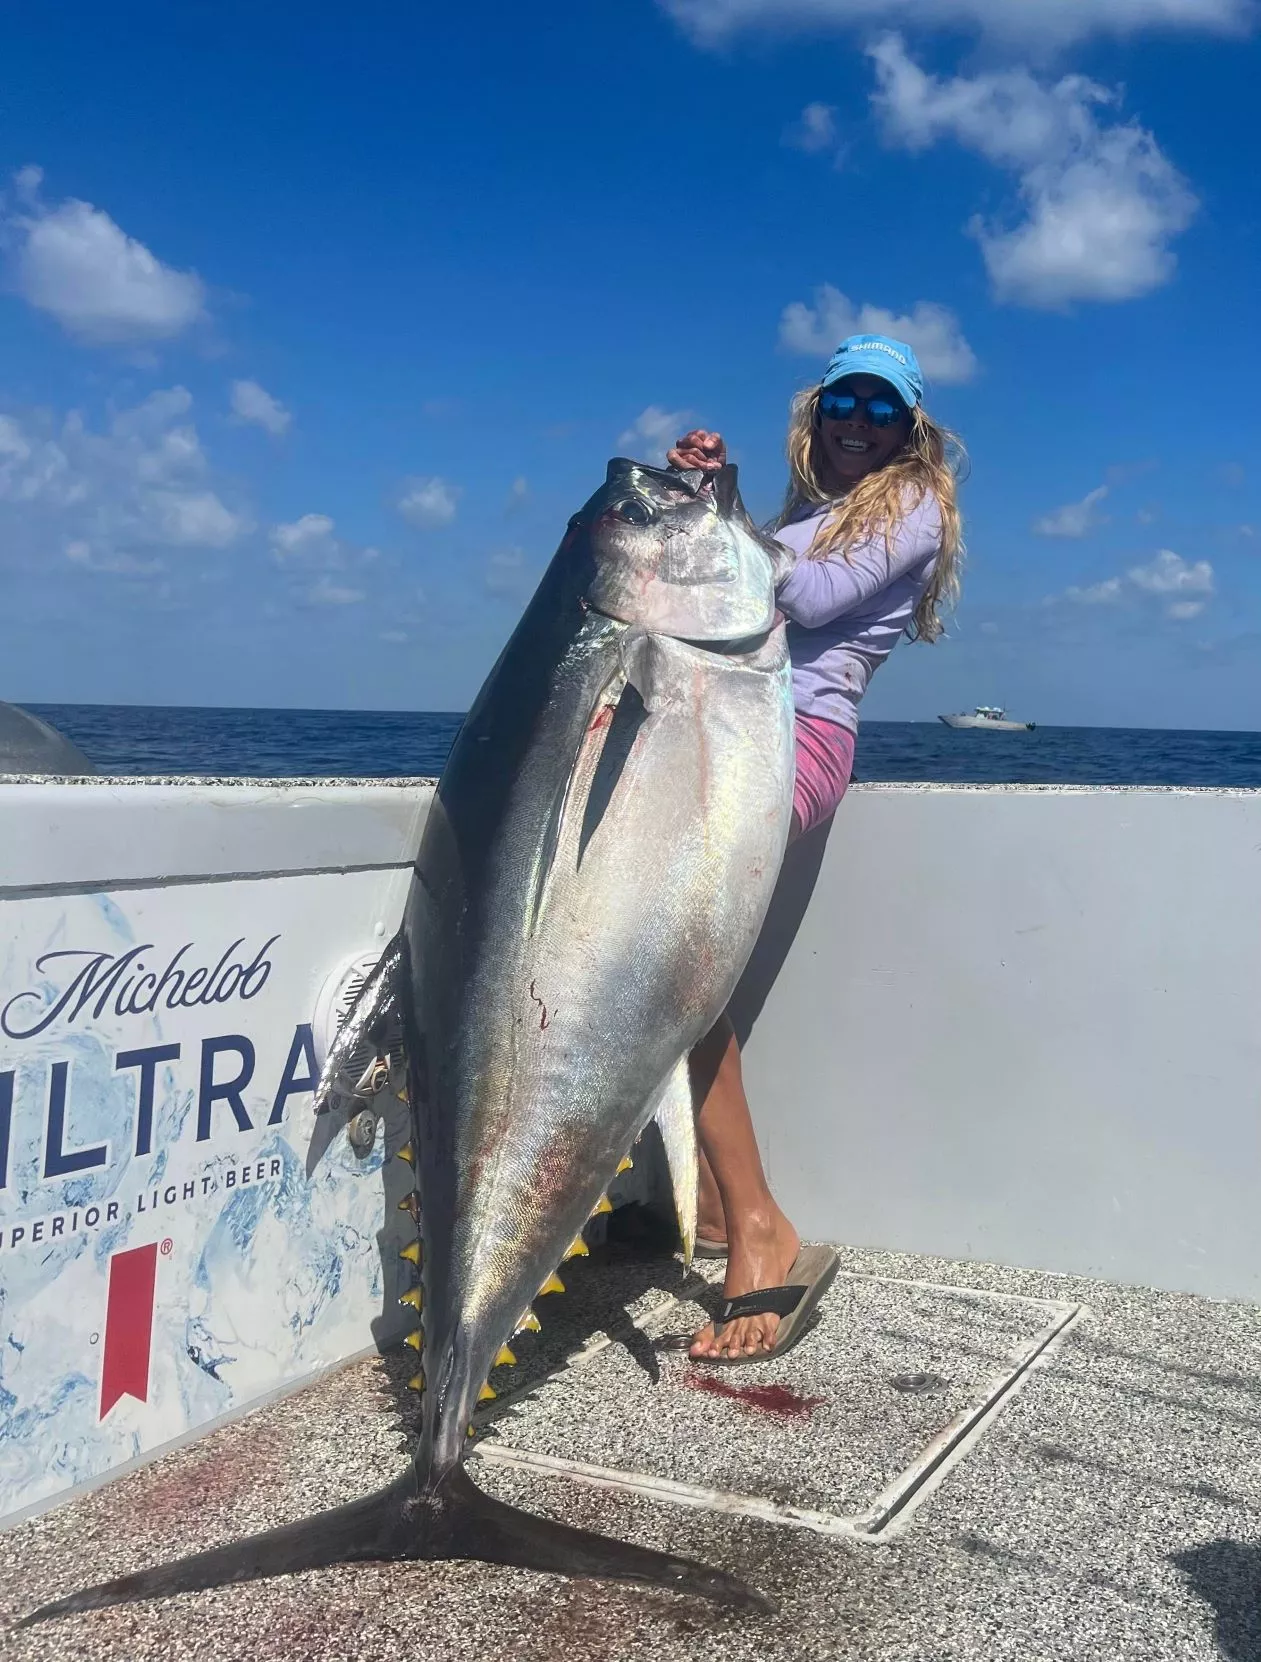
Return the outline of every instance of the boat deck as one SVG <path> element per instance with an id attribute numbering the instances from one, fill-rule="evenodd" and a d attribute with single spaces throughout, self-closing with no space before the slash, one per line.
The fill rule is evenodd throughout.
<path id="1" fill-rule="evenodd" d="M 1046 1657 L 1256 1661 L 1261 1658 L 1261 1312 L 1257 1308 L 1001 1268 L 847 1249 L 821 1325 L 779 1363 L 703 1372 L 656 1342 L 699 1321 L 711 1285 L 670 1257 L 624 1240 L 566 1267 L 567 1295 L 543 1300 L 544 1332 L 520 1342 L 518 1367 L 502 1371 L 470 1467 L 482 1486 L 537 1511 L 734 1570 L 777 1601 L 777 1617 L 735 1615 L 665 1593 L 466 1563 L 353 1566 L 94 1613 L 0 1636 L 1 1659 L 286 1658 L 636 1658 L 829 1658 L 897 1662 Z M 405 1458 L 415 1414 L 402 1355 L 359 1363 L 0 1537 L 0 1623 L 74 1587 L 304 1515 L 376 1488 Z M 722 1266 L 698 1266 L 713 1283 Z"/>

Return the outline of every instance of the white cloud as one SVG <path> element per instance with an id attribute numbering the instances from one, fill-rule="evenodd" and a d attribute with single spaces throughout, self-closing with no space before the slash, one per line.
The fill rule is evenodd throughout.
<path id="1" fill-rule="evenodd" d="M 852 29 L 878 25 L 926 28 L 962 28 L 1025 44 L 1059 46 L 1094 35 L 1128 35 L 1144 30 L 1186 29 L 1212 33 L 1244 32 L 1256 19 L 1254 0 L 658 0 L 664 10 L 700 45 L 716 46 L 742 30 Z"/>
<path id="2" fill-rule="evenodd" d="M 1196 594 L 1210 596 L 1214 589 L 1214 575 L 1212 565 L 1206 560 L 1200 560 L 1192 564 L 1184 560 L 1175 552 L 1165 549 L 1160 551 L 1148 565 L 1131 568 L 1127 574 L 1129 580 L 1142 590 L 1160 596 Z"/>
<path id="3" fill-rule="evenodd" d="M 510 513 L 521 507 L 529 500 L 530 492 L 527 479 L 523 476 L 518 476 L 512 483 L 504 510 Z"/>
<path id="4" fill-rule="evenodd" d="M 1024 68 L 945 80 L 925 73 L 908 55 L 900 37 L 889 34 L 869 49 L 878 77 L 873 100 L 889 141 L 916 152 L 948 137 L 1016 175 L 1024 216 L 1010 229 L 974 218 L 968 229 L 979 241 L 997 299 L 1052 310 L 1079 300 L 1118 301 L 1144 294 L 1170 280 L 1176 264 L 1168 243 L 1188 226 L 1198 205 L 1185 180 L 1162 153 L 1152 134 L 1133 121 L 1100 122 L 1100 113 L 1118 105 L 1119 94 L 1076 74 L 1045 85 Z"/>
<path id="5" fill-rule="evenodd" d="M 74 537 L 63 549 L 66 559 L 93 572 L 112 572 L 121 577 L 150 577 L 166 570 L 166 562 L 162 560 L 142 560 L 133 553 L 93 553 L 92 544 Z"/>
<path id="6" fill-rule="evenodd" d="M 259 426 L 273 436 L 282 436 L 291 424 L 292 417 L 290 412 L 254 380 L 238 380 L 233 383 L 231 395 L 231 410 L 238 421 Z"/>
<path id="7" fill-rule="evenodd" d="M 1070 586 L 1062 595 L 1049 597 L 1045 604 L 1052 607 L 1060 601 L 1087 606 L 1111 605 L 1144 596 L 1157 603 L 1166 618 L 1176 621 L 1187 621 L 1199 616 L 1215 592 L 1214 570 L 1208 561 L 1187 562 L 1174 552 L 1161 549 L 1149 563 L 1131 568 L 1122 576 L 1114 576 L 1088 587 Z"/>
<path id="8" fill-rule="evenodd" d="M 111 553 L 95 554 L 89 543 L 76 539 L 67 543 L 63 551 L 69 560 L 88 569 L 135 577 L 151 576 L 164 571 L 166 567 L 165 562 L 157 558 L 145 559 L 126 553 Z"/>
<path id="9" fill-rule="evenodd" d="M 205 316 L 205 287 L 198 275 L 165 265 L 145 245 L 124 232 L 107 213 L 81 200 L 69 199 L 51 208 L 38 196 L 39 169 L 25 169 L 15 178 L 15 203 L 0 208 L 0 227 L 15 288 L 29 304 L 52 315 L 70 334 L 95 345 L 149 343 L 175 337 Z"/>
<path id="10" fill-rule="evenodd" d="M 1122 580 L 1117 576 L 1086 587 L 1070 586 L 1065 592 L 1065 598 L 1077 604 L 1090 605 L 1110 604 L 1119 601 L 1122 596 Z"/>
<path id="11" fill-rule="evenodd" d="M 617 449 L 636 460 L 652 465 L 664 465 L 666 452 L 687 429 L 693 418 L 689 410 L 669 411 L 657 405 L 650 405 L 642 411 L 632 424 L 619 435 L 616 441 Z"/>
<path id="12" fill-rule="evenodd" d="M 816 154 L 836 147 L 838 140 L 835 107 L 817 102 L 812 102 L 804 107 L 798 120 L 785 131 L 783 142 L 787 145 L 810 154 Z"/>
<path id="13" fill-rule="evenodd" d="M 307 592 L 306 597 L 310 604 L 339 606 L 361 603 L 365 598 L 364 591 L 337 584 L 326 576 L 321 576 Z"/>
<path id="14" fill-rule="evenodd" d="M 58 547 L 75 564 L 135 575 L 155 568 L 155 550 L 227 549 L 253 528 L 249 513 L 226 503 L 209 476 L 209 465 L 190 415 L 193 399 L 183 386 L 156 391 L 136 406 L 113 412 L 103 429 L 93 429 L 76 410 L 57 423 L 47 412 L 0 415 L 0 540 L 15 553 Z"/>
<path id="15" fill-rule="evenodd" d="M 399 630 L 387 630 L 380 633 L 379 638 L 384 642 L 392 644 L 400 644 L 404 643 L 408 640 L 408 636 L 406 632 Z"/>
<path id="16" fill-rule="evenodd" d="M 157 539 L 173 546 L 224 548 L 236 541 L 250 522 L 226 508 L 214 492 L 206 490 L 191 493 L 167 490 L 152 493 L 151 502 L 159 532 Z"/>
<path id="17" fill-rule="evenodd" d="M 193 401 L 191 393 L 180 384 L 170 388 L 156 390 L 134 407 L 116 412 L 112 417 L 110 425 L 113 435 L 129 438 L 146 438 L 169 437 L 172 423 L 191 412 Z M 195 441 L 196 436 L 191 428 L 181 427 L 175 431 Z"/>
<path id="18" fill-rule="evenodd" d="M 334 542 L 334 522 L 329 516 L 318 513 L 306 513 L 296 521 L 274 525 L 269 535 L 274 552 L 281 559 L 290 556 L 307 556 L 315 552 L 326 552 Z"/>
<path id="19" fill-rule="evenodd" d="M 405 481 L 396 507 L 402 517 L 415 526 L 428 529 L 450 524 L 456 516 L 460 488 L 437 476 L 425 477 L 412 477 Z"/>
<path id="20" fill-rule="evenodd" d="M 1099 525 L 1106 523 L 1106 517 L 1096 513 L 1097 506 L 1108 494 L 1108 486 L 1101 485 L 1088 493 L 1080 502 L 1064 505 L 1035 520 L 1032 527 L 1034 533 L 1045 537 L 1082 538 Z"/>
<path id="21" fill-rule="evenodd" d="M 813 307 L 799 301 L 789 304 L 780 317 L 779 340 L 784 349 L 807 356 L 828 357 L 843 338 L 853 333 L 879 333 L 904 341 L 914 349 L 927 378 L 943 384 L 965 383 L 976 374 L 977 360 L 952 311 L 931 301 L 916 301 L 908 314 L 898 314 L 870 303 L 857 306 L 833 286 L 825 284 L 815 290 Z"/>
<path id="22" fill-rule="evenodd" d="M 379 551 L 372 547 L 358 547 L 338 536 L 332 516 L 312 511 L 291 522 L 278 523 L 270 529 L 268 540 L 275 560 L 291 574 L 293 600 L 306 606 L 331 607 L 359 604 L 366 598 L 365 589 L 356 586 L 379 558 Z"/>

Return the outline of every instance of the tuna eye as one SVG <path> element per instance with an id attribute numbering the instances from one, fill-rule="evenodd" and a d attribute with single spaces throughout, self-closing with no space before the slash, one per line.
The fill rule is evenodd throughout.
<path id="1" fill-rule="evenodd" d="M 642 526 L 650 524 L 654 516 L 649 506 L 639 498 L 632 498 L 615 505 L 613 511 L 631 524 Z"/>

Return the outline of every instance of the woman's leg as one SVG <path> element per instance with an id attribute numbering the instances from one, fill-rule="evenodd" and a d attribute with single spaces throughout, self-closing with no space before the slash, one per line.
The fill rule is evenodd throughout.
<path id="1" fill-rule="evenodd" d="M 726 1227 L 721 1197 L 703 1148 L 698 1147 L 698 1176 L 697 1240 L 716 1244 L 726 1245 Z"/>
<path id="2" fill-rule="evenodd" d="M 697 1124 L 701 1155 L 698 1236 L 729 1242 L 724 1288 L 727 1298 L 784 1283 L 800 1249 L 799 1236 L 769 1191 L 742 1082 L 740 1051 L 729 1019 L 724 1015 L 691 1054 L 693 1098 L 699 1105 Z M 834 813 L 848 786 L 854 758 L 854 735 L 829 721 L 798 714 L 796 725 L 796 777 L 789 843 Z M 717 1341 L 710 1323 L 694 1339 L 690 1354 L 698 1357 L 725 1353 L 752 1355 L 770 1348 L 780 1318 L 767 1313 L 726 1324 Z"/>
<path id="3" fill-rule="evenodd" d="M 717 1218 L 708 1209 L 704 1190 L 699 1218 L 702 1234 L 719 1239 L 719 1222 L 729 1244 L 724 1290 L 727 1297 L 783 1284 L 800 1248 L 799 1237 L 769 1191 L 742 1082 L 739 1048 L 729 1019 L 724 1015 L 691 1054 L 693 1093 L 700 1106 L 697 1123 L 700 1145 L 721 1210 Z M 771 1313 L 727 1323 L 716 1340 L 712 1323 L 696 1334 L 691 1355 L 754 1354 L 770 1348 L 780 1319 Z"/>

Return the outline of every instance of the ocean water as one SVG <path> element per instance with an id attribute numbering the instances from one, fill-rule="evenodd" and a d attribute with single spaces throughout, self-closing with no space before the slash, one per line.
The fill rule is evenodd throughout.
<path id="1" fill-rule="evenodd" d="M 139 775 L 182 774 L 264 777 L 397 777 L 438 775 L 463 718 L 462 714 L 63 705 L 27 705 L 74 741 L 103 773 Z M 871 721 L 861 725 L 855 775 L 863 781 L 1155 785 L 1261 788 L 1261 733 L 1044 726 L 1015 734 L 949 729 L 939 722 L 901 723 Z"/>

